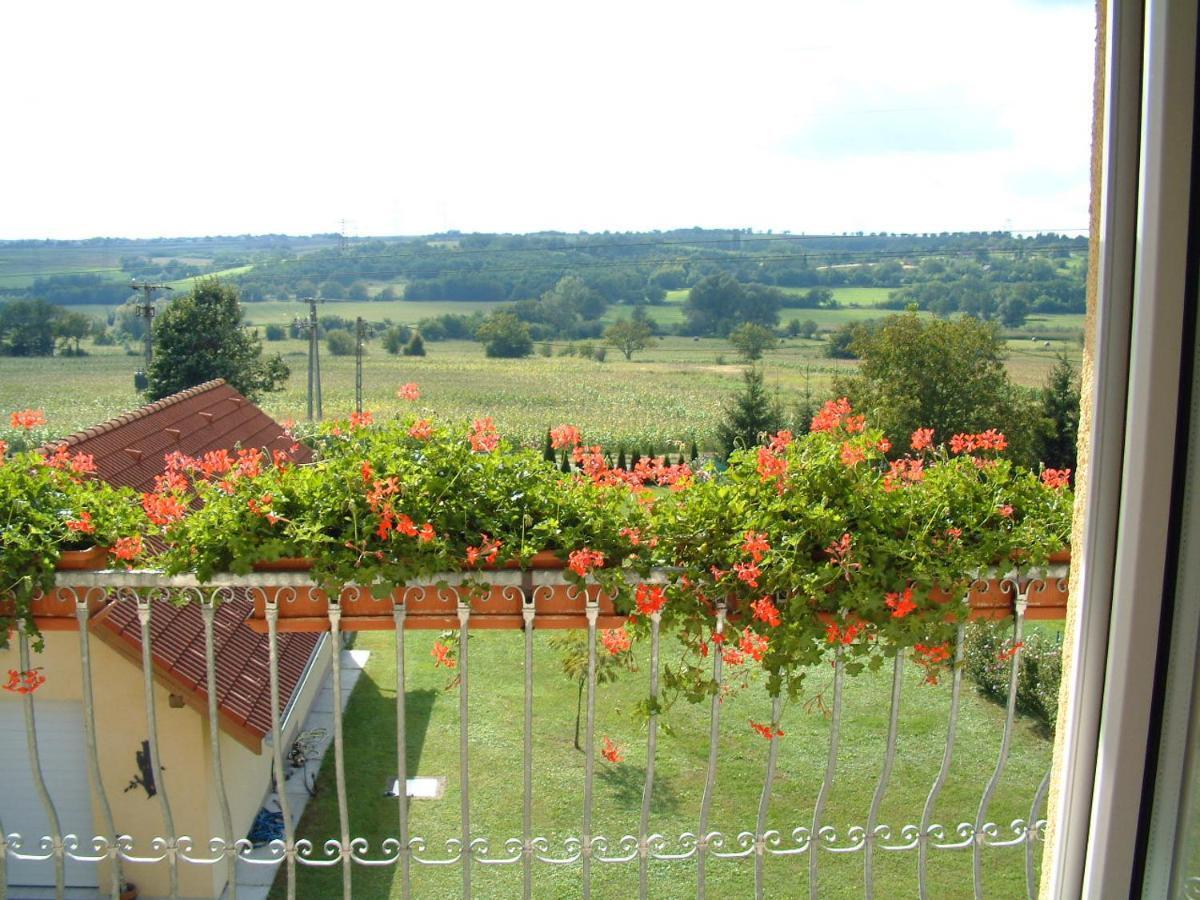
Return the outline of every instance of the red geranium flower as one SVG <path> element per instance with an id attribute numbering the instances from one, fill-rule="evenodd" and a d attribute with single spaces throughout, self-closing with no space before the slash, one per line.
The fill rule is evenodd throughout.
<path id="1" fill-rule="evenodd" d="M 933 447 L 934 428 L 918 428 L 912 433 L 911 440 L 911 446 L 914 451 L 922 451 Z"/>
<path id="2" fill-rule="evenodd" d="M 420 395 L 419 386 L 415 383 L 406 383 L 396 392 L 396 396 L 401 399 L 412 401 L 419 399 Z"/>
<path id="3" fill-rule="evenodd" d="M 552 449 L 560 449 L 577 446 L 581 441 L 580 431 L 577 427 L 568 424 L 564 424 L 551 429 L 550 433 Z"/>
<path id="4" fill-rule="evenodd" d="M 751 606 L 754 618 L 765 622 L 772 627 L 778 627 L 781 623 L 781 617 L 778 609 L 770 596 L 764 596 L 760 599 L 752 603 Z"/>
<path id="5" fill-rule="evenodd" d="M 611 763 L 621 763 L 624 759 L 623 748 L 616 744 L 608 736 L 604 736 L 601 752 L 602 756 Z"/>
<path id="6" fill-rule="evenodd" d="M 586 576 L 593 568 L 603 565 L 605 558 L 603 552 L 591 550 L 585 547 L 570 553 L 568 559 L 568 567 L 579 576 Z"/>
<path id="7" fill-rule="evenodd" d="M 26 430 L 31 430 L 36 427 L 44 426 L 47 422 L 43 410 L 37 409 L 24 409 L 26 410 L 15 411 L 11 413 L 10 420 L 11 427 Z"/>
<path id="8" fill-rule="evenodd" d="M 768 740 L 784 736 L 784 732 L 771 724 L 757 723 L 750 719 L 750 725 L 759 735 Z"/>
<path id="9" fill-rule="evenodd" d="M 628 651 L 632 644 L 632 639 L 624 627 L 603 630 L 601 637 L 601 642 L 608 653 L 613 656 Z"/>
<path id="10" fill-rule="evenodd" d="M 484 417 L 473 422 L 471 431 L 468 436 L 472 449 L 478 452 L 490 452 L 495 450 L 499 443 L 499 435 L 491 417 Z"/>
<path id="11" fill-rule="evenodd" d="M 1045 486 L 1056 489 L 1061 489 L 1069 487 L 1069 481 L 1071 469 L 1057 469 L 1047 468 L 1041 472 L 1041 480 Z"/>
<path id="12" fill-rule="evenodd" d="M 427 419 L 419 419 L 408 431 L 409 436 L 415 439 L 424 441 L 432 438 L 433 434 L 433 428 L 431 420 Z"/>
<path id="13" fill-rule="evenodd" d="M 644 583 L 638 585 L 635 596 L 637 612 L 647 616 L 660 612 L 664 606 L 667 599 L 664 588 L 659 585 L 649 585 Z"/>
<path id="14" fill-rule="evenodd" d="M 450 647 L 439 641 L 434 643 L 431 653 L 435 660 L 435 667 L 444 666 L 449 669 L 455 669 L 457 664 Z"/>
<path id="15" fill-rule="evenodd" d="M 913 591 L 910 587 L 905 589 L 902 593 L 887 593 L 885 602 L 887 607 L 892 610 L 892 618 L 902 618 L 906 616 L 917 608 L 916 604 L 912 601 Z"/>

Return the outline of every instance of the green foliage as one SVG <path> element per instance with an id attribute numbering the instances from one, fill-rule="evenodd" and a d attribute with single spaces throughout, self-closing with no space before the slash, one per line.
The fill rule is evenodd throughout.
<path id="1" fill-rule="evenodd" d="M 216 378 L 222 378 L 252 401 L 264 393 L 281 389 L 289 376 L 289 369 L 278 354 L 263 358 L 259 336 L 242 328 L 243 315 L 236 288 L 214 278 L 198 280 L 192 292 L 174 300 L 157 318 L 154 332 L 155 356 L 149 372 L 148 398 L 155 400 Z"/>
<path id="2" fill-rule="evenodd" d="M 16 300 L 0 305 L 0 353 L 13 356 L 48 356 L 53 354 L 56 323 L 64 313 L 62 309 L 40 300 Z"/>
<path id="3" fill-rule="evenodd" d="M 859 359 L 857 346 L 859 339 L 867 334 L 866 325 L 856 322 L 847 322 L 829 334 L 824 350 L 825 356 L 835 359 Z"/>
<path id="4" fill-rule="evenodd" d="M 326 332 L 326 345 L 330 354 L 336 356 L 349 356 L 355 353 L 356 340 L 354 334 L 344 329 L 335 329 Z"/>
<path id="5" fill-rule="evenodd" d="M 1031 717 L 1053 734 L 1056 726 L 1062 670 L 1062 649 L 1060 641 L 1035 633 L 1024 636 L 1020 650 L 1016 705 L 1017 711 Z M 966 672 L 976 684 L 981 694 L 1003 706 L 1007 703 L 1013 651 L 1011 631 L 1007 626 L 998 627 L 997 623 L 977 622 L 968 627 L 964 650 Z"/>
<path id="6" fill-rule="evenodd" d="M 281 324 L 272 323 L 265 326 L 265 339 L 269 342 L 281 341 L 287 338 L 287 329 Z"/>
<path id="7" fill-rule="evenodd" d="M 947 659 L 958 609 L 945 598 L 962 596 L 974 572 L 1019 555 L 1021 566 L 1040 566 L 1069 540 L 1072 500 L 1069 489 L 1046 486 L 1037 475 L 992 450 L 957 453 L 945 446 L 927 448 L 919 454 L 891 464 L 880 445 L 883 435 L 841 402 L 825 406 L 812 433 L 799 438 L 777 433 L 769 446 L 733 452 L 726 471 L 655 500 L 654 521 L 660 556 L 672 565 L 672 588 L 662 616 L 696 648 L 710 640 L 713 623 L 710 597 L 724 597 L 746 640 L 740 650 L 750 654 L 756 636 L 770 641 L 761 658 L 772 694 L 785 689 L 794 697 L 807 670 L 825 662 L 834 647 L 841 653 L 850 674 L 880 666 L 897 647 L 914 647 L 914 660 L 929 667 L 931 675 Z M 676 684 L 683 693 L 702 696 L 712 688 L 706 668 L 689 662 L 676 672 Z"/>
<path id="8" fill-rule="evenodd" d="M 382 342 L 385 350 L 392 355 L 400 354 L 406 344 L 410 339 L 413 333 L 409 327 L 404 325 L 392 325 L 386 329 L 383 335 Z"/>
<path id="9" fill-rule="evenodd" d="M 1005 343 L 996 325 L 968 317 L 943 320 L 918 317 L 914 312 L 887 318 L 877 330 L 858 332 L 852 347 L 861 359 L 857 376 L 835 379 L 835 393 L 848 397 L 855 408 L 863 410 L 900 450 L 907 446 L 910 435 L 918 428 L 933 428 L 938 439 L 946 440 L 956 433 L 975 433 L 993 427 L 1007 435 L 1011 457 L 1026 465 L 1036 465 L 1036 419 L 1028 397 L 1010 381 L 1005 366 Z"/>
<path id="10" fill-rule="evenodd" d="M 476 332 L 477 338 L 485 344 L 485 352 L 487 356 L 501 358 L 519 358 L 527 356 L 532 352 L 533 345 L 528 326 L 510 312 L 496 311 L 487 316 Z"/>
<path id="11" fill-rule="evenodd" d="M 35 594 L 53 588 L 55 565 L 63 550 L 100 546 L 111 548 L 121 539 L 146 534 L 147 524 L 136 495 L 131 489 L 115 487 L 87 475 L 93 468 L 90 457 L 80 454 L 68 455 L 64 450 L 44 456 L 33 450 L 15 454 L 6 460 L 0 451 L 0 521 L 4 522 L 4 539 L 0 543 L 0 646 L 7 647 L 9 631 L 20 622 L 41 650 L 41 637 L 28 609 Z"/>
<path id="12" fill-rule="evenodd" d="M 778 314 L 783 301 L 783 293 L 776 288 L 754 283 L 743 286 L 728 272 L 720 272 L 702 279 L 691 288 L 684 306 L 689 333 L 725 336 L 739 324 L 748 321 L 771 329 L 778 324 Z"/>
<path id="13" fill-rule="evenodd" d="M 413 331 L 411 337 L 402 350 L 403 356 L 414 357 L 424 357 L 426 353 L 424 342 L 420 331 Z"/>
<path id="14" fill-rule="evenodd" d="M 371 584 L 383 591 L 441 572 L 468 569 L 468 548 L 481 546 L 487 539 L 500 542 L 496 564 L 527 560 L 542 549 L 566 553 L 586 547 L 603 553 L 608 565 L 594 576 L 628 609 L 628 589 L 623 582 L 624 569 L 645 566 L 620 529 L 644 523 L 646 515 L 628 490 L 582 483 L 559 473 L 535 451 L 514 449 L 503 443 L 492 451 L 474 450 L 470 437 L 475 430 L 436 428 L 427 441 L 410 435 L 415 416 L 380 427 L 357 427 L 344 421 L 325 424 L 315 438 L 319 460 L 312 465 L 269 467 L 239 477 L 225 470 L 211 474 L 196 466 L 188 467 L 189 484 L 178 499 L 196 507 L 188 516 L 167 526 L 165 538 L 170 548 L 161 559 L 170 572 L 194 571 L 205 580 L 217 572 L 247 573 L 255 561 L 301 556 L 312 559 L 314 579 L 331 591 L 348 584 Z"/>
<path id="15" fill-rule="evenodd" d="M 732 397 L 725 407 L 723 420 L 717 425 L 717 439 L 723 458 L 728 459 L 733 451 L 755 446 L 761 442 L 762 436 L 779 430 L 783 425 L 783 414 L 778 400 L 770 395 L 765 388 L 763 371 L 755 367 L 748 367 L 743 373 L 744 389 Z"/>
<path id="16" fill-rule="evenodd" d="M 1040 419 L 1040 439 L 1038 451 L 1041 463 L 1051 468 L 1076 470 L 1080 396 L 1078 374 L 1065 354 L 1060 354 L 1044 385 L 1039 393 Z"/>
<path id="17" fill-rule="evenodd" d="M 649 323 L 643 320 L 629 319 L 619 319 L 607 328 L 604 334 L 606 342 L 621 351 L 626 360 L 631 360 L 633 353 L 645 349 L 653 343 L 653 330 Z"/>
<path id="18" fill-rule="evenodd" d="M 738 351 L 740 356 L 747 361 L 755 361 L 761 359 L 763 351 L 775 349 L 779 342 L 772 331 L 758 324 L 746 322 L 733 329 L 729 335 L 729 341 Z"/>

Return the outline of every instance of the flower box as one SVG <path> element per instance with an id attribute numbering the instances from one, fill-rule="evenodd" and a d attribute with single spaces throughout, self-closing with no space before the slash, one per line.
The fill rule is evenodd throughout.
<path id="1" fill-rule="evenodd" d="M 35 594 L 30 601 L 30 608 L 35 623 L 40 631 L 72 631 L 78 628 L 76 596 L 84 597 L 91 615 L 105 606 L 108 601 L 107 591 L 99 588 L 76 587 L 72 588 L 58 588 Z M 93 547 L 85 549 L 61 551 L 55 567 L 57 571 L 95 571 L 107 568 L 109 550 L 105 547 Z M 12 602 L 0 602 L 0 617 L 10 617 L 13 613 Z"/>
<path id="2" fill-rule="evenodd" d="M 339 627 L 345 631 L 394 629 L 393 609 L 399 603 L 406 608 L 406 630 L 446 630 L 460 627 L 458 609 L 460 597 L 471 607 L 470 627 L 478 629 L 523 629 L 525 591 L 531 591 L 537 615 L 535 627 L 555 629 L 587 627 L 583 594 L 571 584 L 535 586 L 530 578 L 524 586 L 509 583 L 487 585 L 486 572 L 520 570 L 517 560 L 498 566 L 482 566 L 467 573 L 478 573 L 482 585 L 410 585 L 395 588 L 389 596 L 378 598 L 366 587 L 346 587 L 338 600 L 342 611 Z M 252 591 L 256 611 L 248 624 L 256 631 L 266 632 L 266 603 L 273 599 L 279 603 L 279 632 L 329 630 L 328 599 L 324 591 L 305 585 L 301 586 L 266 586 Z M 597 624 L 599 628 L 618 628 L 627 618 L 617 613 L 610 598 L 598 586 L 589 585 L 587 595 L 598 599 L 600 613 Z M 307 572 L 312 564 L 305 559 L 282 559 L 254 564 L 258 572 Z M 536 553 L 524 571 L 551 571 L 564 569 L 566 564 L 551 552 Z"/>

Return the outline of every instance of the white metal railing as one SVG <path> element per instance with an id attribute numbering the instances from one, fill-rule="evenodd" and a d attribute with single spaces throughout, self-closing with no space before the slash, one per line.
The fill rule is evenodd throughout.
<path id="1" fill-rule="evenodd" d="M 594 864 L 637 864 L 640 898 L 649 896 L 649 862 L 694 860 L 697 897 L 706 897 L 706 863 L 711 859 L 753 859 L 756 898 L 764 895 L 764 865 L 769 857 L 807 857 L 810 896 L 816 899 L 822 854 L 862 854 L 866 897 L 874 896 L 877 853 L 916 853 L 920 897 L 929 896 L 929 857 L 934 850 L 971 852 L 975 897 L 983 896 L 983 860 L 985 849 L 1024 847 L 1027 895 L 1036 897 L 1036 846 L 1044 840 L 1045 820 L 1039 817 L 1051 777 L 1048 771 L 1031 799 L 1028 814 L 1003 828 L 989 819 L 989 807 L 1007 765 L 1015 718 L 1018 674 L 1029 590 L 1052 583 L 1065 587 L 1066 567 L 1052 566 L 1044 570 L 1003 576 L 1002 585 L 1014 596 L 1013 637 L 1006 711 L 998 757 L 973 821 L 950 827 L 934 822 L 935 809 L 953 760 L 963 675 L 965 615 L 957 628 L 946 740 L 941 765 L 925 799 L 919 822 L 894 829 L 878 820 L 896 757 L 904 652 L 895 655 L 884 761 L 864 824 L 849 827 L 843 836 L 823 818 L 837 772 L 845 670 L 841 653 L 835 650 L 828 755 L 812 818 L 786 834 L 766 827 L 778 762 L 779 740 L 770 741 L 754 828 L 728 834 L 709 828 L 718 763 L 718 737 L 722 708 L 718 691 L 711 701 L 708 756 L 697 826 L 671 841 L 649 827 L 657 745 L 657 716 L 651 703 L 642 801 L 636 831 L 615 839 L 592 832 L 599 606 L 594 591 L 586 592 L 587 652 L 585 757 L 581 832 L 555 846 L 533 831 L 533 640 L 539 597 L 565 584 L 559 571 L 491 572 L 488 579 L 520 604 L 525 653 L 522 780 L 522 834 L 494 842 L 472 830 L 469 779 L 469 642 L 472 614 L 461 574 L 447 574 L 431 588 L 409 587 L 392 607 L 396 677 L 396 761 L 399 785 L 406 785 L 405 634 L 411 627 L 406 605 L 418 590 L 437 590 L 441 598 L 455 602 L 461 635 L 458 668 L 460 831 L 438 854 L 410 830 L 407 803 L 399 801 L 395 836 L 381 840 L 378 857 L 370 857 L 368 840 L 350 835 L 339 664 L 332 665 L 334 769 L 340 833 L 323 843 L 320 855 L 308 839 L 297 839 L 286 790 L 278 790 L 285 836 L 269 843 L 269 857 L 253 856 L 249 840 L 235 837 L 223 773 L 218 728 L 209 728 L 211 762 L 224 835 L 210 837 L 204 853 L 190 836 L 175 833 L 165 773 L 160 765 L 152 664 L 152 603 L 156 599 L 198 603 L 203 618 L 209 722 L 218 721 L 214 623 L 217 606 L 236 589 L 258 594 L 265 604 L 272 711 L 271 751 L 276 773 L 284 771 L 279 675 L 279 607 L 294 598 L 296 587 L 314 587 L 305 573 L 273 573 L 217 577 L 205 585 L 188 576 L 165 577 L 149 570 L 59 574 L 59 588 L 74 597 L 79 630 L 83 714 L 87 762 L 105 833 L 90 837 L 62 833 L 53 803 L 42 778 L 32 692 L 22 696 L 28 751 L 37 791 L 50 823 L 50 834 L 35 837 L 6 832 L 0 819 L 0 900 L 6 900 L 5 859 L 51 861 L 61 897 L 66 860 L 110 864 L 109 895 L 119 897 L 122 862 L 166 864 L 172 897 L 179 893 L 179 865 L 225 866 L 230 897 L 237 899 L 236 864 L 284 865 L 288 899 L 297 896 L 297 866 L 341 867 L 343 896 L 350 897 L 353 866 L 397 866 L 402 897 L 412 896 L 412 866 L 460 867 L 462 896 L 471 897 L 473 866 L 521 866 L 524 897 L 531 898 L 534 865 L 579 865 L 582 896 L 590 897 Z M 119 830 L 100 775 L 89 641 L 90 601 L 102 597 L 135 602 L 140 627 L 144 693 L 150 757 L 165 832 L 141 848 Z M 650 616 L 649 694 L 659 698 L 660 615 Z M 328 628 L 338 648 L 344 605 L 351 600 L 328 604 Z M 28 637 L 17 632 L 21 668 L 31 667 Z M 724 673 L 722 653 L 712 653 L 712 677 L 719 687 Z M 725 632 L 726 608 L 717 604 L 715 631 Z M 772 722 L 779 722 L 782 700 L 773 700 Z"/>

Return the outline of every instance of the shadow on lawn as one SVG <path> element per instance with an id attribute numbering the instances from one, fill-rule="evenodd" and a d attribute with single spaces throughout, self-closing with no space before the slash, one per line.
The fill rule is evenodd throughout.
<path id="1" fill-rule="evenodd" d="M 615 801 L 624 807 L 640 807 L 645 781 L 645 771 L 641 768 L 626 764 L 619 764 L 598 769 L 597 776 L 609 789 Z M 679 808 L 680 800 L 671 778 L 656 776 L 651 801 L 651 811 L 656 814 L 667 814 L 676 812 Z"/>

